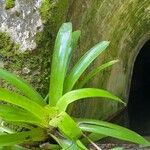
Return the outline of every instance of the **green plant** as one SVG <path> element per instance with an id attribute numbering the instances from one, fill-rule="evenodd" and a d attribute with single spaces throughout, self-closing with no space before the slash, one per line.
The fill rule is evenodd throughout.
<path id="1" fill-rule="evenodd" d="M 22 147 L 26 147 L 30 148 L 29 145 L 33 147 L 38 143 L 36 142 L 44 143 L 48 142 L 48 145 L 44 145 L 44 149 L 68 149 L 72 150 L 79 149 L 88 150 L 85 146 L 88 142 L 94 141 L 108 136 L 136 143 L 147 146 L 150 143 L 136 133 L 125 128 L 103 121 L 88 119 L 82 119 L 74 118 L 67 114 L 66 110 L 69 104 L 73 103 L 73 102 L 84 98 L 97 97 L 104 97 L 123 104 L 125 104 L 122 100 L 105 90 L 93 88 L 81 88 L 100 71 L 116 63 L 118 60 L 111 61 L 91 71 L 81 82 L 77 82 L 81 75 L 92 62 L 96 58 L 109 46 L 109 42 L 105 41 L 99 43 L 85 53 L 69 72 L 68 68 L 72 52 L 76 46 L 80 35 L 80 31 L 72 32 L 72 27 L 71 23 L 64 23 L 59 30 L 54 47 L 54 52 L 52 62 L 50 81 L 50 87 L 49 92 L 45 99 L 30 85 L 25 81 L 19 77 L 0 68 L 0 78 L 8 82 L 17 88 L 19 92 L 11 91 L 0 87 L 0 99 L 3 103 L 0 104 L 0 115 L 1 119 L 0 136 L 0 147 L 4 147 L 10 149 L 26 149 Z M 19 130 L 14 129 L 14 127 L 19 127 Z M 81 89 L 72 89 L 75 87 Z"/>

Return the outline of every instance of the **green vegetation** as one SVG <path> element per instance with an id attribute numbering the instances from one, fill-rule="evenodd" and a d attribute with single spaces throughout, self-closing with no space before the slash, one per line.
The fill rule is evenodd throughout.
<path id="1" fill-rule="evenodd" d="M 115 60 L 107 63 L 89 73 L 89 74 L 82 84 L 78 80 L 82 74 L 88 67 L 100 54 L 106 50 L 109 45 L 109 41 L 103 41 L 97 44 L 84 54 L 76 64 L 70 69 L 68 69 L 72 54 L 72 53 L 78 42 L 80 35 L 80 31 L 76 31 L 72 32 L 72 23 L 64 23 L 59 30 L 56 38 L 53 55 L 50 78 L 50 87 L 47 96 L 44 98 L 28 83 L 19 77 L 5 70 L 0 69 L 0 78 L 6 81 L 18 89 L 18 92 L 11 91 L 0 87 L 0 100 L 5 103 L 0 103 L 0 116 L 2 122 L 0 128 L 0 147 L 8 148 L 14 146 L 14 149 L 21 149 L 20 145 L 31 149 L 40 145 L 38 142 L 43 143 L 48 142 L 43 149 L 50 149 L 57 150 L 55 149 L 87 150 L 86 145 L 91 142 L 108 136 L 132 142 L 146 146 L 148 146 L 150 143 L 136 133 L 125 128 L 103 121 L 88 119 L 80 119 L 71 117 L 67 112 L 67 109 L 70 104 L 76 101 L 86 98 L 101 97 L 108 98 L 113 101 L 125 104 L 122 100 L 109 92 L 105 90 L 93 88 L 81 88 L 100 71 L 112 65 L 119 60 Z M 23 129 L 20 132 L 13 129 L 10 125 L 17 126 Z M 78 90 L 77 87 L 81 87 Z M 7 122 L 9 125 L 5 125 Z"/>
<path id="2" fill-rule="evenodd" d="M 15 5 L 15 0 L 5 0 L 5 9 L 10 9 L 14 7 Z"/>

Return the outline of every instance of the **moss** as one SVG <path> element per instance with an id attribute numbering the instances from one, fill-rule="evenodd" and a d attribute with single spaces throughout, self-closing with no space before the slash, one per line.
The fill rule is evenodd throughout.
<path id="1" fill-rule="evenodd" d="M 53 50 L 54 41 L 59 27 L 62 23 L 66 21 L 66 15 L 68 7 L 68 0 L 64 0 L 63 2 L 60 0 L 43 0 L 43 1 L 42 5 L 40 9 L 41 17 L 44 23 L 44 31 L 42 32 L 38 32 L 35 37 L 36 43 L 37 43 L 37 47 L 35 50 L 31 51 L 27 51 L 23 53 L 20 53 L 18 49 L 20 49 L 18 45 L 12 42 L 11 38 L 5 33 L 0 33 L 0 52 L 1 50 L 0 58 L 4 63 L 4 68 L 8 70 L 17 74 L 28 81 L 30 83 L 43 95 L 43 97 L 47 94 L 49 85 L 50 62 Z M 30 69 L 28 73 L 23 72 L 24 68 Z"/>
<path id="2" fill-rule="evenodd" d="M 4 63 L 6 67 L 8 63 L 14 64 L 15 62 L 16 61 L 17 61 L 17 65 L 19 65 L 18 61 L 19 62 L 18 58 L 16 58 L 16 56 L 21 57 L 20 53 L 19 55 L 17 54 L 19 47 L 19 45 L 14 43 L 15 42 L 12 42 L 11 38 L 5 33 L 0 32 L 0 40 L 1 38 L 0 43 L 0 49 L 1 55 L 0 53 L 0 58 Z M 15 57 L 15 61 L 14 59 Z"/>
<path id="3" fill-rule="evenodd" d="M 10 9 L 14 7 L 15 5 L 15 0 L 6 0 L 5 3 L 5 9 Z"/>

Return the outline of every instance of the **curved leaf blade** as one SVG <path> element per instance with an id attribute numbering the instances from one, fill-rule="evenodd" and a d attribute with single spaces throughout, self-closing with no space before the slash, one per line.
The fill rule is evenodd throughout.
<path id="1" fill-rule="evenodd" d="M 19 77 L 1 68 L 0 69 L 0 78 L 8 82 L 20 90 L 24 95 L 38 103 L 38 104 L 43 106 L 45 105 L 45 101 L 44 103 L 43 99 L 39 93 L 29 84 L 25 81 Z"/>
<path id="2" fill-rule="evenodd" d="M 62 133 L 70 139 L 74 141 L 75 141 L 80 137 L 82 133 L 80 129 L 74 120 L 65 112 L 61 112 L 60 114 L 51 120 L 50 119 L 49 125 L 55 127 L 59 129 L 61 133 Z M 75 132 L 72 132 L 73 131 Z"/>
<path id="3" fill-rule="evenodd" d="M 79 30 L 75 31 L 72 33 L 72 44 L 71 44 L 73 51 L 76 47 L 81 34 L 81 31 Z"/>
<path id="4" fill-rule="evenodd" d="M 67 76 L 64 83 L 64 93 L 65 93 L 71 90 L 81 75 L 93 61 L 94 60 L 108 47 L 109 43 L 108 41 L 105 41 L 101 42 L 96 45 L 84 54 L 81 58 L 75 65 L 71 71 Z"/>
<path id="5" fill-rule="evenodd" d="M 90 144 L 89 140 L 87 139 L 89 139 L 94 142 L 98 141 L 108 136 L 94 133 L 91 133 L 87 135 L 87 137 L 82 138 L 81 141 L 86 145 Z"/>
<path id="6" fill-rule="evenodd" d="M 67 93 L 62 96 L 57 103 L 57 105 L 56 105 L 59 109 L 61 111 L 66 111 L 67 108 L 69 104 L 75 101 L 85 98 L 96 97 L 100 97 L 109 98 L 114 101 L 120 102 L 124 104 L 125 104 L 121 99 L 115 96 L 109 92 L 101 89 L 91 88 L 84 88 L 82 89 L 74 90 Z"/>
<path id="7" fill-rule="evenodd" d="M 35 129 L 34 129 L 30 131 L 21 132 L 17 133 L 2 135 L 0 135 L 0 146 L 9 146 L 17 144 L 22 144 L 22 143 L 24 144 L 29 142 L 40 141 L 41 141 L 47 138 L 46 136 L 47 136 L 44 131 L 45 130 L 39 129 L 41 128 L 37 128 Z"/>
<path id="8" fill-rule="evenodd" d="M 82 88 L 86 83 L 94 77 L 101 71 L 102 71 L 107 68 L 113 65 L 119 61 L 120 60 L 115 60 L 108 62 L 104 64 L 103 64 L 100 66 L 91 71 L 89 74 L 84 77 L 82 81 L 77 84 L 76 86 L 77 90 L 78 88 Z"/>
<path id="9" fill-rule="evenodd" d="M 66 73 L 66 69 L 70 53 L 71 40 L 72 34 L 72 24 L 70 23 L 64 23 L 59 30 L 59 32 L 58 32 L 54 48 L 54 52 L 53 54 L 51 70 L 50 84 L 49 97 L 49 102 L 51 106 L 55 106 L 55 105 L 60 97 L 62 96 L 64 80 Z"/>
<path id="10" fill-rule="evenodd" d="M 67 63 L 66 72 L 66 74 L 69 67 L 70 62 L 72 55 L 73 51 L 76 47 L 78 43 L 79 37 L 80 39 L 81 31 L 80 30 L 76 30 L 78 31 L 74 31 L 72 34 L 72 37 L 70 49 L 68 53 L 69 53 L 69 58 Z"/>
<path id="11" fill-rule="evenodd" d="M 100 134 L 112 137 L 122 140 L 128 141 L 139 144 L 143 145 L 148 146 L 150 145 L 150 142 L 146 140 L 141 136 L 133 131 L 130 130 L 126 128 L 122 127 L 121 126 L 110 123 L 103 121 L 96 120 L 84 119 L 80 119 L 78 123 L 79 123 L 79 126 L 83 132 L 84 131 L 91 132 Z"/>
<path id="12" fill-rule="evenodd" d="M 61 146 L 63 150 L 65 149 L 69 150 L 70 148 L 71 146 L 72 148 L 73 143 L 74 142 L 68 139 L 66 139 L 60 136 L 59 134 L 57 135 L 50 134 L 53 139 Z"/>
<path id="13" fill-rule="evenodd" d="M 0 150 L 29 150 L 29 149 L 22 147 L 18 145 L 15 145 L 11 146 L 6 146 L 0 147 Z"/>
<path id="14" fill-rule="evenodd" d="M 22 109 L 15 107 L 3 104 L 1 104 L 0 107 L 0 118 L 4 119 L 6 121 L 15 122 L 19 122 L 30 123 L 35 125 L 39 125 L 38 126 L 42 124 L 41 120 L 40 120 L 36 117 L 30 113 Z"/>
<path id="15" fill-rule="evenodd" d="M 13 104 L 22 108 L 28 111 L 33 114 L 37 117 L 43 120 L 44 120 L 47 114 L 47 112 L 43 107 L 31 100 L 26 97 L 23 96 L 13 92 L 11 92 L 8 90 L 1 88 L 0 89 L 0 100 Z"/>

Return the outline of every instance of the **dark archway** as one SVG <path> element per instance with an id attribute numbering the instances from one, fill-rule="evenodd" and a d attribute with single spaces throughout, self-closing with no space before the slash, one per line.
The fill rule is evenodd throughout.
<path id="1" fill-rule="evenodd" d="M 132 79 L 131 84 L 129 99 L 128 108 L 129 126 L 129 128 L 143 135 L 150 135 L 150 40 L 148 41 L 147 41 L 140 51 L 136 59 L 134 66 Z"/>

